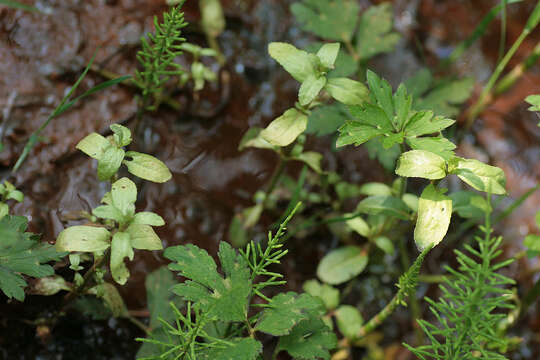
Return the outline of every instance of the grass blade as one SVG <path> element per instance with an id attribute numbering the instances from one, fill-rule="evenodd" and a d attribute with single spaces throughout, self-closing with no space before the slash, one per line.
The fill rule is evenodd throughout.
<path id="1" fill-rule="evenodd" d="M 505 4 L 499 4 L 491 9 L 482 19 L 476 27 L 473 32 L 468 38 L 463 41 L 455 48 L 447 59 L 443 62 L 442 66 L 447 66 L 462 56 L 469 47 L 478 39 L 485 34 L 490 23 L 498 14 L 503 8 Z M 523 0 L 508 0 L 504 3 L 511 4 L 520 2 Z"/>
<path id="2" fill-rule="evenodd" d="M 25 10 L 25 11 L 36 12 L 41 12 L 38 8 L 15 1 L 7 0 L 0 0 L 0 5 L 4 5 L 11 8 Z"/>
<path id="3" fill-rule="evenodd" d="M 17 171 L 28 156 L 33 147 L 39 142 L 41 133 L 51 121 L 53 119 L 67 110 L 79 100 L 106 88 L 124 81 L 131 76 L 125 76 L 115 79 L 109 80 L 94 87 L 73 100 L 69 99 L 76 90 L 90 69 L 95 58 L 97 51 L 92 57 L 82 74 L 79 77 L 68 93 L 43 124 L 35 131 L 31 135 L 12 171 L 13 173 Z"/>

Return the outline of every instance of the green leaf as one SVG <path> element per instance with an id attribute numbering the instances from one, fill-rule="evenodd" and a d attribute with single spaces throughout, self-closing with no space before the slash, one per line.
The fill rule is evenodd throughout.
<path id="1" fill-rule="evenodd" d="M 309 75 L 303 82 L 299 90 L 299 101 L 302 106 L 306 106 L 314 100 L 318 95 L 327 82 L 326 77 L 322 76 L 318 77 L 313 75 Z"/>
<path id="2" fill-rule="evenodd" d="M 396 116 L 394 117 L 394 121 L 395 127 L 402 130 L 404 126 L 408 121 L 410 114 L 412 102 L 412 97 L 406 93 L 407 91 L 404 85 L 400 84 L 393 98 Z"/>
<path id="3" fill-rule="evenodd" d="M 110 245 L 111 234 L 108 230 L 102 227 L 86 226 L 73 226 L 63 230 L 58 236 L 55 244 L 57 251 L 68 251 L 93 252 L 106 250 Z"/>
<path id="4" fill-rule="evenodd" d="M 420 252 L 429 246 L 433 247 L 440 243 L 446 234 L 450 223 L 452 211 L 452 200 L 444 194 L 431 183 L 425 188 L 420 197 L 418 207 L 418 215 L 416 225 L 414 232 L 414 240 Z"/>
<path id="5" fill-rule="evenodd" d="M 418 196 L 417 196 L 413 194 L 407 193 L 403 195 L 402 199 L 413 212 L 417 212 L 418 208 L 418 203 L 419 199 Z"/>
<path id="6" fill-rule="evenodd" d="M 129 233 L 132 247 L 136 249 L 145 250 L 162 250 L 163 248 L 162 244 L 160 239 L 154 231 L 151 226 L 148 225 L 132 223 L 126 230 L 127 233 Z"/>
<path id="7" fill-rule="evenodd" d="M 362 218 L 359 216 L 355 217 L 346 221 L 347 226 L 359 234 L 364 237 L 368 237 L 370 234 L 370 228 L 366 221 Z M 346 216 L 351 214 L 345 214 Z"/>
<path id="8" fill-rule="evenodd" d="M 416 113 L 412 116 L 406 125 L 405 130 L 405 137 L 412 137 L 431 134 L 434 133 L 439 132 L 455 123 L 455 120 L 447 119 L 443 117 L 439 116 L 433 117 L 433 111 L 424 110 Z"/>
<path id="9" fill-rule="evenodd" d="M 369 140 L 385 133 L 385 132 L 375 127 L 368 125 L 363 125 L 357 122 L 351 121 L 347 121 L 344 125 L 339 128 L 339 136 L 336 143 L 336 147 L 341 147 L 347 145 L 354 144 L 358 146 L 364 143 Z"/>
<path id="10" fill-rule="evenodd" d="M 165 225 L 165 222 L 161 216 L 152 212 L 139 212 L 137 213 L 136 213 L 133 219 L 133 224 L 140 224 L 154 226 L 161 226 Z"/>
<path id="11" fill-rule="evenodd" d="M 9 206 L 7 204 L 3 203 L 0 202 L 0 220 L 9 214 Z"/>
<path id="12" fill-rule="evenodd" d="M 391 255 L 395 253 L 395 249 L 394 245 L 390 239 L 388 237 L 384 236 L 379 236 L 372 240 L 373 241 L 377 247 L 383 251 L 384 252 Z"/>
<path id="13" fill-rule="evenodd" d="M 358 338 L 363 323 L 363 319 L 358 309 L 352 306 L 348 305 L 341 305 L 335 312 L 336 319 L 337 325 L 340 331 L 346 338 L 350 339 L 354 339 Z"/>
<path id="14" fill-rule="evenodd" d="M 128 317 L 130 316 L 127 308 L 121 296 L 116 288 L 113 284 L 108 283 L 104 283 L 93 287 L 88 290 L 88 294 L 94 295 L 103 300 L 107 308 L 110 310 L 114 317 Z"/>
<path id="15" fill-rule="evenodd" d="M 459 106 L 467 100 L 471 95 L 474 88 L 474 78 L 466 78 L 461 80 L 447 81 L 443 82 L 432 90 L 425 96 L 416 100 L 413 107 L 418 110 L 431 110 L 442 116 L 449 117 L 457 116 L 460 110 Z"/>
<path id="16" fill-rule="evenodd" d="M 308 117 L 295 109 L 288 109 L 284 114 L 271 122 L 260 134 L 264 139 L 273 145 L 283 147 L 292 143 L 306 128 Z"/>
<path id="17" fill-rule="evenodd" d="M 303 288 L 304 291 L 309 294 L 320 299 L 324 303 L 326 310 L 332 310 L 336 308 L 339 304 L 339 300 L 340 296 L 339 290 L 327 284 L 320 284 L 317 280 L 313 279 L 314 280 L 309 280 L 304 283 Z"/>
<path id="18" fill-rule="evenodd" d="M 391 4 L 386 2 L 376 6 L 372 6 L 366 11 L 361 16 L 356 38 L 357 40 L 357 52 L 361 59 L 366 60 L 380 53 L 392 52 L 400 39 L 400 35 L 395 32 L 391 32 L 393 25 L 393 13 Z"/>
<path id="19" fill-rule="evenodd" d="M 360 194 L 371 196 L 383 195 L 384 196 L 390 196 L 392 193 L 392 189 L 387 185 L 383 183 L 373 182 L 369 182 L 361 185 L 360 190 Z"/>
<path id="20" fill-rule="evenodd" d="M 375 137 L 392 132 L 393 128 L 392 124 L 386 114 L 381 107 L 366 103 L 362 106 L 351 106 L 349 109 L 355 120 L 346 122 L 339 130 L 340 134 L 337 143 L 338 147 L 354 143 L 357 146 Z"/>
<path id="21" fill-rule="evenodd" d="M 293 78 L 300 82 L 305 81 L 310 76 L 316 76 L 316 69 L 314 59 L 315 55 L 310 54 L 291 45 L 286 43 L 277 42 L 273 42 L 268 45 L 268 51 L 271 57 L 277 61 Z"/>
<path id="22" fill-rule="evenodd" d="M 290 333 L 291 329 L 302 320 L 308 319 L 311 313 L 319 314 L 324 312 L 321 301 L 318 299 L 308 294 L 303 294 L 299 295 L 293 292 L 281 293 L 273 297 L 269 304 L 269 307 L 265 308 L 255 328 L 257 330 L 276 336 L 282 336 Z"/>
<path id="23" fill-rule="evenodd" d="M 263 149 L 274 149 L 275 147 L 260 136 L 261 128 L 257 127 L 250 127 L 244 135 L 239 143 L 238 150 L 241 151 L 248 147 L 251 147 Z"/>
<path id="24" fill-rule="evenodd" d="M 400 146 L 396 145 L 388 149 L 385 149 L 382 144 L 381 138 L 376 138 L 368 141 L 365 145 L 368 151 L 369 157 L 371 159 L 376 159 L 383 167 L 386 171 L 391 172 L 395 170 L 397 159 L 401 155 L 401 151 Z"/>
<path id="25" fill-rule="evenodd" d="M 302 161 L 315 171 L 316 173 L 320 174 L 323 172 L 321 167 L 321 163 L 323 156 L 323 155 L 317 152 L 309 151 L 308 152 L 304 152 L 293 158 L 296 160 Z"/>
<path id="26" fill-rule="evenodd" d="M 55 294 L 63 290 L 67 291 L 71 291 L 72 287 L 65 279 L 58 275 L 51 275 L 53 276 L 44 277 L 39 279 L 35 281 L 32 287 L 32 293 L 37 295 L 50 296 Z"/>
<path id="27" fill-rule="evenodd" d="M 458 157 L 453 157 L 448 163 L 448 169 L 449 173 L 457 175 L 460 179 L 472 187 L 477 190 L 494 194 L 506 194 L 506 179 L 504 171 L 497 167 L 488 165 L 475 159 L 466 159 Z"/>
<path id="28" fill-rule="evenodd" d="M 524 241 L 524 245 L 528 250 L 536 252 L 540 252 L 540 235 L 530 234 L 525 237 Z"/>
<path id="29" fill-rule="evenodd" d="M 383 147 L 385 150 L 389 149 L 398 144 L 402 143 L 404 139 L 404 134 L 401 132 L 397 133 L 394 133 L 387 135 L 383 137 L 381 142 Z"/>
<path id="30" fill-rule="evenodd" d="M 337 58 L 340 48 L 340 43 L 327 43 L 322 46 L 318 51 L 316 55 L 320 60 L 323 66 L 329 69 L 334 69 L 334 64 Z"/>
<path id="31" fill-rule="evenodd" d="M 225 344 L 221 345 L 215 345 L 202 352 L 202 354 L 197 353 L 197 359 L 206 360 L 255 360 L 262 351 L 262 344 L 258 341 L 252 338 L 236 338 L 227 340 L 228 345 Z"/>
<path id="32" fill-rule="evenodd" d="M 337 336 L 319 319 L 302 320 L 297 326 L 295 326 L 289 335 L 280 337 L 279 341 L 277 346 L 279 350 L 286 350 L 294 359 L 321 359 L 330 360 L 330 355 L 329 350 L 334 349 L 337 345 Z"/>
<path id="33" fill-rule="evenodd" d="M 206 251 L 190 244 L 182 246 L 167 247 L 163 255 L 174 262 L 168 266 L 173 271 L 178 271 L 180 275 L 189 279 L 185 283 L 176 285 L 172 290 L 186 300 L 200 304 L 210 317 L 215 317 L 223 321 L 244 321 L 247 313 L 248 297 L 251 291 L 250 271 L 243 257 L 238 255 L 227 243 L 221 241 L 218 255 L 225 275 L 225 279 L 216 270 L 216 264 Z"/>
<path id="34" fill-rule="evenodd" d="M 172 178 L 172 175 L 167 166 L 160 160 L 150 155 L 132 151 L 127 151 L 126 156 L 132 159 L 130 160 L 124 160 L 124 163 L 127 167 L 130 173 L 140 178 L 157 183 L 162 183 L 166 182 Z"/>
<path id="35" fill-rule="evenodd" d="M 76 146 L 76 148 L 92 158 L 98 160 L 102 157 L 104 152 L 111 144 L 106 138 L 97 133 L 91 133 L 80 141 Z"/>
<path id="36" fill-rule="evenodd" d="M 485 213 L 490 212 L 491 210 L 485 198 L 477 193 L 470 191 L 457 191 L 448 195 L 452 200 L 453 207 L 453 211 L 457 213 L 460 217 L 465 218 L 470 218 L 481 219 L 485 217 Z"/>
<path id="37" fill-rule="evenodd" d="M 429 151 L 421 150 L 412 150 L 402 154 L 398 160 L 395 172 L 397 175 L 405 177 L 417 177 L 434 180 L 444 178 L 446 175 L 446 164 L 445 159 L 440 156 Z"/>
<path id="38" fill-rule="evenodd" d="M 363 213 L 373 215 L 383 214 L 383 215 L 395 217 L 403 220 L 407 220 L 410 218 L 408 206 L 400 199 L 390 196 L 382 196 L 371 196 L 364 199 L 357 205 L 357 211 Z"/>
<path id="39" fill-rule="evenodd" d="M 440 156 L 447 161 L 455 155 L 453 150 L 456 148 L 456 145 L 451 142 L 443 137 L 423 137 L 421 138 L 408 138 L 407 142 L 412 149 L 417 150 L 425 150 L 436 154 Z"/>
<path id="40" fill-rule="evenodd" d="M 414 75 L 406 80 L 404 84 L 409 91 L 415 100 L 420 97 L 429 89 L 431 84 L 433 80 L 431 72 L 428 68 L 422 68 L 417 71 Z"/>
<path id="41" fill-rule="evenodd" d="M 358 17 L 359 7 L 355 0 L 302 0 L 291 5 L 291 11 L 303 30 L 311 32 L 325 39 L 343 41 L 350 41 L 355 30 Z"/>
<path id="42" fill-rule="evenodd" d="M 175 317 L 169 304 L 171 301 L 177 305 L 181 304 L 170 290 L 173 286 L 177 284 L 171 271 L 169 271 L 165 265 L 147 275 L 145 281 L 145 285 L 147 296 L 148 309 L 150 313 L 150 327 L 154 329 L 162 325 L 159 319 L 163 319 L 165 322 L 169 323 L 173 321 Z"/>
<path id="43" fill-rule="evenodd" d="M 120 147 L 126 146 L 130 144 L 132 142 L 131 131 L 127 127 L 117 124 L 111 124 L 110 127 L 114 134 L 114 139 L 116 144 Z"/>
<path id="44" fill-rule="evenodd" d="M 377 104 L 381 108 L 382 108 L 388 119 L 392 119 L 394 112 L 394 108 L 392 92 L 392 88 L 389 83 L 385 80 L 381 78 L 374 72 L 368 69 L 366 72 L 366 78 L 370 89 L 373 102 Z"/>
<path id="45" fill-rule="evenodd" d="M 318 266 L 317 271 L 317 276 L 323 281 L 330 284 L 335 285 L 343 283 L 353 278 L 362 272 L 365 268 L 368 262 L 368 255 L 366 251 L 360 247 L 356 246 L 346 246 L 333 250 L 323 257 Z"/>
<path id="46" fill-rule="evenodd" d="M 23 289 L 27 284 L 21 274 L 33 277 L 40 278 L 54 274 L 54 269 L 46 262 L 53 261 L 58 261 L 66 254 L 57 252 L 53 246 L 49 244 L 40 242 L 39 237 L 33 234 L 25 232 L 27 225 L 27 219 L 20 216 L 8 216 L 3 217 L 0 221 L 0 288 L 7 297 L 23 301 L 25 296 Z"/>
<path id="47" fill-rule="evenodd" d="M 336 100 L 346 105 L 361 105 L 369 100 L 369 92 L 365 85 L 360 82 L 345 78 L 334 77 L 329 79 L 324 89 Z"/>
<path id="48" fill-rule="evenodd" d="M 111 191 L 112 205 L 117 209 L 125 216 L 133 216 L 135 209 L 135 204 L 137 197 L 137 189 L 135 183 L 128 178 L 124 177 L 112 183 Z"/>
<path id="49" fill-rule="evenodd" d="M 111 145 L 105 149 L 101 155 L 98 160 L 98 167 L 97 171 L 99 180 L 104 181 L 109 180 L 112 176 L 116 174 L 118 170 L 121 165 L 125 155 L 125 151 L 116 147 Z"/>
<path id="50" fill-rule="evenodd" d="M 92 214 L 97 217 L 103 219 L 108 219 L 113 220 L 119 223 L 124 222 L 125 218 L 123 214 L 114 206 L 110 205 L 103 205 L 97 207 L 92 210 Z"/>
<path id="51" fill-rule="evenodd" d="M 527 109 L 530 111 L 540 111 L 540 94 L 536 94 L 534 95 L 530 95 L 525 98 L 525 101 L 532 105 L 532 106 Z"/>
<path id="52" fill-rule="evenodd" d="M 118 232 L 113 235 L 111 245 L 111 249 L 110 264 L 111 274 L 114 280 L 120 285 L 124 285 L 129 277 L 130 274 L 124 262 L 125 257 L 129 258 L 129 260 L 133 260 L 134 254 L 130 239 L 130 234 L 123 232 Z"/>

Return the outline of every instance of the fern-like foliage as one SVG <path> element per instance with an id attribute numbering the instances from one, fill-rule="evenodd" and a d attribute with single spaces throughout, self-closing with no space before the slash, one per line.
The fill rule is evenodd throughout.
<path id="1" fill-rule="evenodd" d="M 140 339 L 152 345 L 153 350 L 147 346 L 144 359 L 175 359 L 192 360 L 201 359 L 224 360 L 256 360 L 262 353 L 263 344 L 256 338 L 259 333 L 280 337 L 273 353 L 283 350 L 298 359 L 330 359 L 329 351 L 337 345 L 337 338 L 321 319 L 325 311 L 321 300 L 306 293 L 283 292 L 270 298 L 261 291 L 268 286 L 284 284 L 283 275 L 269 270 L 270 265 L 277 264 L 287 251 L 283 249 L 282 237 L 292 213 L 273 236 L 270 232 L 266 248 L 252 242 L 239 253 L 226 242 L 221 242 L 218 254 L 221 271 L 212 257 L 204 250 L 192 244 L 166 248 L 165 256 L 174 262 L 169 265 L 170 270 L 177 272 L 188 280 L 172 287 L 172 291 L 188 304 L 183 312 L 173 306 L 175 323 L 163 322 L 162 331 L 152 334 L 151 339 Z"/>
<path id="2" fill-rule="evenodd" d="M 500 262 L 494 260 L 503 253 L 499 248 L 502 241 L 502 237 L 493 237 L 488 214 L 486 218 L 486 225 L 479 227 L 485 236 L 475 238 L 478 247 L 465 245 L 466 252 L 456 251 L 457 259 L 460 265 L 458 270 L 446 267 L 451 276 L 441 288 L 442 296 L 438 301 L 426 298 L 431 311 L 437 320 L 436 325 L 424 320 L 419 320 L 419 324 L 431 343 L 414 348 L 406 344 L 404 345 L 420 359 L 454 360 L 481 359 L 507 359 L 496 350 L 506 348 L 507 340 L 501 330 L 501 324 L 506 315 L 502 310 L 515 308 L 510 301 L 511 292 L 504 287 L 516 283 L 511 279 L 496 272 L 511 263 L 512 259 Z"/>
<path id="3" fill-rule="evenodd" d="M 154 19 L 155 33 L 148 33 L 148 39 L 144 37 L 141 39 L 142 49 L 138 52 L 137 57 L 143 68 L 141 71 L 136 71 L 135 81 L 142 88 L 144 100 L 150 95 L 153 95 L 157 100 L 164 84 L 169 80 L 171 76 L 181 76 L 185 72 L 182 66 L 174 62 L 175 58 L 181 54 L 181 44 L 187 41 L 181 35 L 182 30 L 187 24 L 184 19 L 184 14 L 180 9 L 184 1 L 178 5 L 173 7 L 167 12 L 163 14 L 163 21 L 161 24 L 156 16 Z M 155 108 L 155 105 L 147 107 L 151 110 Z"/>

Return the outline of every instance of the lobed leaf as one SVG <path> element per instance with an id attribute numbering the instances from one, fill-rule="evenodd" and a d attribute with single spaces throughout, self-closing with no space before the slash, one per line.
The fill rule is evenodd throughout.
<path id="1" fill-rule="evenodd" d="M 366 11 L 361 16 L 356 38 L 357 44 L 356 43 L 357 52 L 361 59 L 366 60 L 380 53 L 392 52 L 394 48 L 400 40 L 400 35 L 396 32 L 392 32 L 393 22 L 393 16 L 392 7 L 389 1 L 376 6 L 372 6 Z"/>
<path id="2" fill-rule="evenodd" d="M 39 278 L 47 276 L 53 275 L 54 271 L 52 267 L 46 263 L 54 260 L 58 261 L 66 254 L 57 252 L 53 246 L 46 243 L 40 243 L 38 237 L 33 234 L 25 232 L 27 225 L 27 219 L 20 216 L 11 216 L 7 215 L 0 219 L 0 288 L 5 295 L 9 298 L 14 298 L 20 301 L 24 300 L 25 294 L 23 289 L 27 284 L 21 274 Z"/>
<path id="3" fill-rule="evenodd" d="M 308 319 L 312 313 L 318 315 L 324 312 L 321 301 L 318 299 L 308 294 L 303 294 L 299 295 L 293 292 L 281 293 L 273 297 L 263 312 L 254 329 L 276 336 L 282 336 L 290 333 L 291 329 L 302 320 Z"/>
<path id="4" fill-rule="evenodd" d="M 279 350 L 286 350 L 294 359 L 321 359 L 330 360 L 330 355 L 329 350 L 334 349 L 337 345 L 337 336 L 319 319 L 311 319 L 302 321 L 292 329 L 291 334 L 280 337 L 279 341 L 277 346 Z"/>
<path id="5" fill-rule="evenodd" d="M 303 30 L 311 32 L 323 38 L 332 40 L 345 41 L 350 41 L 357 24 L 359 7 L 355 0 L 305 0 L 296 2 L 291 5 L 291 11 Z"/>
<path id="6" fill-rule="evenodd" d="M 173 261 L 168 267 L 173 271 L 178 271 L 180 275 L 190 279 L 184 283 L 176 285 L 172 290 L 178 295 L 189 301 L 195 302 L 208 312 L 208 316 L 215 317 L 223 321 L 243 321 L 246 317 L 248 301 L 248 297 L 251 291 L 250 271 L 244 259 L 233 250 L 228 243 L 221 242 L 219 254 L 225 274 L 225 279 L 218 273 L 216 264 L 206 251 L 190 244 L 182 246 L 176 246 L 167 248 L 164 253 L 165 257 Z"/>

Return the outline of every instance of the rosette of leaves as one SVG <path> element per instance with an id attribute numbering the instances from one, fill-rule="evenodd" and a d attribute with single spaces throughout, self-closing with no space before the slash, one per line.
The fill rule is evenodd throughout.
<path id="1" fill-rule="evenodd" d="M 380 139 L 383 147 L 388 149 L 398 144 L 402 150 L 397 162 L 395 173 L 402 177 L 416 177 L 430 180 L 431 184 L 425 188 L 418 202 L 415 232 L 415 241 L 419 249 L 423 250 L 429 245 L 437 245 L 444 237 L 448 229 L 452 212 L 452 199 L 445 195 L 446 189 L 439 188 L 434 184 L 450 174 L 456 175 L 464 182 L 476 190 L 496 194 L 505 194 L 506 179 L 504 173 L 500 168 L 488 165 L 474 159 L 466 159 L 455 156 L 453 151 L 456 146 L 443 136 L 442 131 L 456 121 L 435 115 L 429 110 L 416 111 L 412 109 L 413 98 L 408 94 L 404 85 L 400 85 L 394 95 L 390 85 L 368 69 L 367 78 L 372 102 L 357 106 L 350 106 L 349 110 L 353 118 L 341 127 L 337 145 L 342 146 L 350 144 L 360 145 L 371 139 Z M 388 203 L 388 199 L 377 197 L 369 197 L 363 201 L 375 204 Z M 405 151 L 407 146 L 413 150 Z M 436 133 L 436 136 L 428 136 Z"/>
<path id="2" fill-rule="evenodd" d="M 13 200 L 17 202 L 23 202 L 24 196 L 22 192 L 16 189 L 14 185 L 7 181 L 4 181 L 4 183 L 0 185 L 0 219 L 9 214 L 9 206 L 7 203 L 8 200 Z"/>
<path id="3" fill-rule="evenodd" d="M 59 235 L 56 242 L 57 251 L 100 253 L 110 249 L 110 269 L 113 279 L 123 286 L 129 277 L 129 271 L 124 262 L 124 258 L 133 259 L 134 249 L 147 250 L 159 250 L 163 249 L 161 241 L 151 226 L 161 226 L 165 224 L 164 220 L 157 214 L 150 212 L 135 212 L 135 203 L 137 196 L 137 187 L 130 179 L 124 177 L 113 183 L 110 192 L 106 193 L 101 202 L 104 204 L 93 209 L 92 213 L 96 218 L 101 219 L 104 225 L 86 225 L 74 226 L 64 229 Z"/>
<path id="4" fill-rule="evenodd" d="M 281 237 L 285 228 L 283 223 L 277 233 L 269 236 L 267 247 L 252 243 L 238 253 L 227 243 L 221 241 L 218 254 L 221 271 L 218 271 L 218 265 L 206 251 L 192 244 L 166 248 L 164 255 L 172 261 L 168 268 L 186 278 L 185 282 L 173 286 L 172 291 L 187 303 L 185 314 L 173 306 L 177 327 L 164 324 L 168 340 L 144 339 L 154 346 L 155 353 L 144 359 L 223 359 L 254 360 L 262 354 L 262 344 L 256 334 L 261 333 L 279 337 L 274 353 L 284 350 L 297 359 L 330 359 L 329 351 L 336 346 L 336 337 L 321 319 L 324 309 L 322 302 L 311 295 L 288 292 L 280 293 L 270 298 L 262 292 L 265 287 L 283 284 L 283 275 L 267 270 L 268 265 L 278 264 L 287 251 L 282 249 Z M 253 312 L 257 307 L 263 311 Z"/>
<path id="5" fill-rule="evenodd" d="M 84 138 L 75 147 L 98 162 L 97 172 L 99 180 L 103 181 L 110 180 L 116 175 L 121 165 L 124 164 L 129 172 L 136 176 L 146 180 L 158 183 L 169 181 L 172 175 L 166 165 L 160 160 L 150 155 L 133 151 L 125 151 L 123 148 L 132 142 L 131 132 L 128 128 L 118 124 L 111 124 L 110 129 L 114 132 L 112 136 L 105 137 L 97 133 L 92 133 Z"/>
<path id="6" fill-rule="evenodd" d="M 323 89 L 334 99 L 348 105 L 363 103 L 367 98 L 367 89 L 362 83 L 343 77 L 336 77 L 328 78 L 327 73 L 333 69 L 340 47 L 339 43 L 332 43 L 323 45 L 316 54 L 306 52 L 286 43 L 270 43 L 268 48 L 270 56 L 276 60 L 291 76 L 301 83 L 299 91 L 297 107 L 286 110 L 283 115 L 272 121 L 266 129 L 259 132 L 261 138 L 271 145 L 281 147 L 289 145 L 301 134 L 307 129 L 309 109 L 318 105 L 317 98 Z"/>
<path id="7" fill-rule="evenodd" d="M 189 53 L 193 56 L 193 63 L 192 61 L 190 72 L 183 73 L 180 78 L 180 82 L 182 85 L 187 83 L 190 79 L 193 80 L 194 86 L 194 91 L 202 90 L 206 81 L 215 82 L 217 78 L 216 74 L 207 66 L 203 64 L 200 60 L 201 57 L 217 57 L 217 54 L 215 50 L 208 48 L 203 48 L 197 45 L 187 43 L 183 43 L 179 48 Z"/>
<path id="8" fill-rule="evenodd" d="M 41 278 L 54 275 L 54 268 L 46 263 L 51 261 L 59 261 L 66 253 L 57 252 L 54 246 L 39 241 L 39 235 L 26 232 L 28 220 L 24 217 L 20 216 L 13 216 L 5 215 L 0 221 L 0 288 L 7 297 L 23 301 L 25 297 L 24 289 L 27 285 L 23 275 L 37 278 Z"/>

